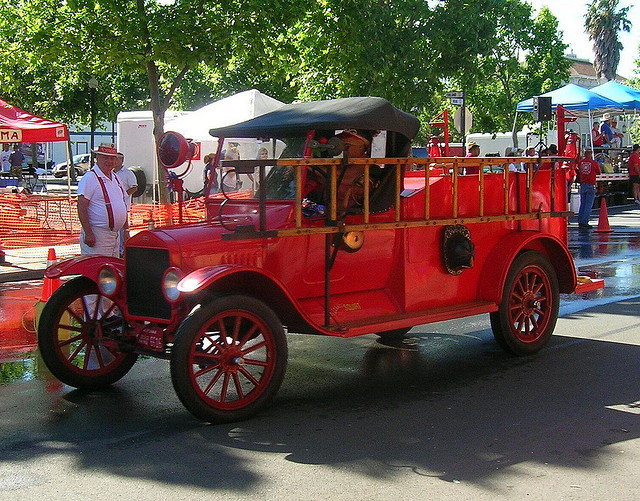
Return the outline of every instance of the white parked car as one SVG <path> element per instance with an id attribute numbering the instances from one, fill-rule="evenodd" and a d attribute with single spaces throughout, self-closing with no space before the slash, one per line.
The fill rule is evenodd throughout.
<path id="1" fill-rule="evenodd" d="M 83 153 L 85 154 L 73 155 L 73 163 L 75 167 L 76 173 L 76 177 L 81 176 L 91 168 L 90 161 L 90 153 Z M 67 162 L 63 162 L 55 165 L 51 173 L 57 178 L 65 177 L 67 174 Z"/>

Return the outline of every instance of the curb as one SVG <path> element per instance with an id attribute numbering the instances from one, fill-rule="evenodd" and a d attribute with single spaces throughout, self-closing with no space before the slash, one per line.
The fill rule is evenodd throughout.
<path id="1" fill-rule="evenodd" d="M 38 269 L 34 270 L 25 270 L 4 272 L 0 272 L 0 283 L 15 282 L 24 281 L 41 280 L 44 276 L 44 269 Z"/>

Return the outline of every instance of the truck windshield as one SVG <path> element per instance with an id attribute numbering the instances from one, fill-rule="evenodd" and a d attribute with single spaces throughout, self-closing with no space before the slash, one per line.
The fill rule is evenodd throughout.
<path id="1" fill-rule="evenodd" d="M 288 199 L 294 199 L 296 194 L 295 179 L 295 171 L 293 167 L 287 166 L 276 166 L 272 167 L 267 167 L 267 173 L 265 179 L 264 186 L 266 198 L 279 200 Z M 281 139 L 287 145 L 279 158 L 302 158 L 306 139 L 305 137 L 295 137 L 291 138 Z M 259 198 L 259 189 L 256 193 L 256 198 Z"/>

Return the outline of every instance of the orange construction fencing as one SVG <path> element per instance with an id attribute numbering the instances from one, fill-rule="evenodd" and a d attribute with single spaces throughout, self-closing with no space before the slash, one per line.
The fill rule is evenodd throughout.
<path id="1" fill-rule="evenodd" d="M 63 196 L 12 194 L 0 194 L 0 249 L 14 249 L 74 244 L 78 242 L 81 227 L 77 213 L 77 199 Z M 129 226 L 132 231 L 147 229 L 151 224 L 156 227 L 178 224 L 179 220 L 178 203 L 167 205 L 133 203 L 129 215 Z M 182 218 L 184 223 L 204 221 L 206 212 L 203 198 L 189 200 L 183 203 Z"/>

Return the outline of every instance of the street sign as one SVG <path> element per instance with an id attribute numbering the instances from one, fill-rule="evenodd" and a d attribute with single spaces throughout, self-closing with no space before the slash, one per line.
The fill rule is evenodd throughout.
<path id="1" fill-rule="evenodd" d="M 464 99 L 462 98 L 454 98 L 450 98 L 450 100 L 452 105 L 462 106 L 464 103 Z"/>
<path id="2" fill-rule="evenodd" d="M 460 108 L 455 112 L 454 117 L 454 124 L 456 128 L 464 134 L 466 135 L 472 126 L 472 122 L 473 118 L 471 112 L 466 108 Z M 462 113 L 463 109 L 465 113 L 464 122 L 464 131 L 461 131 L 463 125 L 462 120 Z"/>
<path id="3" fill-rule="evenodd" d="M 446 98 L 463 98 L 464 96 L 464 92 L 462 91 L 449 91 L 451 92 L 447 92 L 445 95 Z"/>

